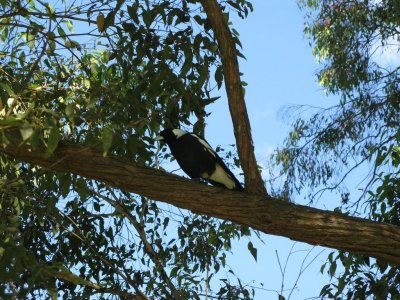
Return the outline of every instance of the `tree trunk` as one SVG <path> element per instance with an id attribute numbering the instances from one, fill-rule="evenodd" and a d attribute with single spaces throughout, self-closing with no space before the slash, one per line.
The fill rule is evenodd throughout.
<path id="1" fill-rule="evenodd" d="M 7 134 L 11 142 L 6 147 L 0 142 L 0 153 L 6 154 L 19 160 L 39 165 L 49 170 L 75 174 L 103 182 L 127 192 L 131 192 L 145 196 L 155 200 L 162 201 L 197 213 L 228 220 L 245 225 L 269 234 L 284 236 L 294 240 L 338 249 L 374 257 L 396 265 L 400 265 L 400 227 L 384 223 L 380 223 L 290 203 L 267 196 L 231 191 L 195 182 L 158 170 L 137 165 L 122 159 L 111 157 L 103 157 L 101 153 L 96 151 L 91 148 L 71 143 L 61 144 L 50 158 L 44 158 L 45 148 L 43 146 L 31 149 L 25 145 L 18 147 L 20 141 L 15 132 Z"/>

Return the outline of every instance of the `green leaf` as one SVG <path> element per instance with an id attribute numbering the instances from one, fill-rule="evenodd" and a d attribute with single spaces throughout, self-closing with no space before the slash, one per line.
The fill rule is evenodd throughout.
<path id="1" fill-rule="evenodd" d="M 8 116 L 1 120 L 0 121 L 0 126 L 2 125 L 14 126 L 18 126 L 22 125 L 22 121 L 12 116 Z"/>
<path id="2" fill-rule="evenodd" d="M 28 43 L 30 49 L 32 50 L 34 48 L 35 44 L 35 35 L 31 33 L 28 32 L 26 35 L 26 39 Z"/>
<path id="3" fill-rule="evenodd" d="M 67 25 L 68 30 L 71 32 L 73 31 L 73 22 L 72 21 L 67 19 L 66 21 L 65 19 L 65 22 Z"/>
<path id="4" fill-rule="evenodd" d="M 96 21 L 99 33 L 100 32 L 102 32 L 104 28 L 105 19 L 104 15 L 100 12 L 98 16 L 97 17 Z"/>
<path id="5" fill-rule="evenodd" d="M 9 4 L 7 0 L 6 0 L 0 0 L 0 3 L 4 10 Z"/>
<path id="6" fill-rule="evenodd" d="M 130 7 L 128 4 L 127 9 L 129 15 L 136 24 L 139 24 L 138 13 L 137 8 L 138 10 L 138 3 L 131 5 Z"/>
<path id="7" fill-rule="evenodd" d="M 72 183 L 71 176 L 68 174 L 60 174 L 58 179 L 60 184 L 59 183 L 59 188 L 62 196 L 65 197 L 67 196 L 70 191 L 71 187 L 71 181 Z"/>
<path id="8" fill-rule="evenodd" d="M 331 279 L 334 275 L 337 267 L 336 261 L 333 261 L 330 266 L 329 270 L 329 274 L 331 277 Z"/>
<path id="9" fill-rule="evenodd" d="M 145 10 L 147 11 L 143 11 L 142 16 L 143 16 L 143 20 L 146 26 L 146 27 L 150 27 L 150 25 L 151 25 L 153 21 L 155 16 L 152 12 L 153 11 Z"/>
<path id="10" fill-rule="evenodd" d="M 200 15 L 196 15 L 193 17 L 196 22 L 200 25 L 203 25 L 204 24 L 204 20 L 203 17 L 202 19 Z"/>
<path id="11" fill-rule="evenodd" d="M 257 261 L 257 248 L 254 247 L 251 241 L 249 241 L 248 245 L 248 249 L 253 257 L 254 257 L 255 261 Z"/>
<path id="12" fill-rule="evenodd" d="M 238 10 L 241 10 L 241 8 L 239 4 L 233 1 L 227 1 L 228 4 L 234 8 Z"/>
<path id="13" fill-rule="evenodd" d="M 54 9 L 50 4 L 47 3 L 45 4 L 46 8 L 46 12 L 50 17 L 50 18 L 54 20 L 55 19 L 54 14 L 55 14 L 55 10 Z"/>
<path id="14" fill-rule="evenodd" d="M 67 104 L 65 110 L 65 114 L 68 119 L 68 120 L 72 122 L 74 119 L 75 112 L 74 107 L 73 105 L 69 104 Z"/>
<path id="15" fill-rule="evenodd" d="M 326 268 L 326 263 L 325 263 L 321 266 L 320 271 L 320 273 L 323 274 L 324 272 L 325 266 Z"/>
<path id="16" fill-rule="evenodd" d="M 100 212 L 100 204 L 98 202 L 94 202 L 93 205 L 93 207 L 96 212 Z"/>
<path id="17" fill-rule="evenodd" d="M 6 135 L 4 130 L 1 130 L 2 135 L 1 139 L 1 143 L 4 145 L 8 145 L 9 144 L 9 140 Z"/>
<path id="18" fill-rule="evenodd" d="M 26 141 L 33 135 L 34 131 L 33 127 L 27 126 L 23 126 L 25 127 L 20 128 L 20 131 L 23 141 Z"/>
<path id="19" fill-rule="evenodd" d="M 75 185 L 75 189 L 81 199 L 85 199 L 90 195 L 90 191 L 87 185 L 87 183 L 84 179 L 80 177 L 77 181 Z"/>
<path id="20" fill-rule="evenodd" d="M 113 139 L 113 133 L 111 129 L 109 128 L 104 128 L 102 132 L 102 142 L 103 156 L 106 156 L 108 153 L 112 145 Z"/>
<path id="21" fill-rule="evenodd" d="M 222 85 L 223 81 L 223 70 L 222 65 L 219 65 L 216 70 L 214 75 L 216 83 L 217 83 L 218 89 L 220 89 Z"/>
<path id="22" fill-rule="evenodd" d="M 76 48 L 77 50 L 81 50 L 81 48 L 82 48 L 80 43 L 76 41 L 72 40 L 70 40 L 71 46 L 71 48 Z"/>
<path id="23" fill-rule="evenodd" d="M 26 56 L 24 51 L 23 50 L 19 56 L 19 61 L 21 65 L 24 65 L 25 64 Z"/>
<path id="24" fill-rule="evenodd" d="M 64 39 L 66 38 L 66 34 L 64 30 L 61 26 L 58 26 L 57 29 L 57 31 L 60 37 L 62 37 Z"/>
<path id="25" fill-rule="evenodd" d="M 15 94 L 13 90 L 10 85 L 4 82 L 0 82 L 0 86 L 7 92 L 9 96 L 14 96 Z"/>
<path id="26" fill-rule="evenodd" d="M 58 299 L 58 295 L 57 290 L 56 288 L 47 288 L 47 291 L 52 299 L 56 300 Z"/>
<path id="27" fill-rule="evenodd" d="M 56 45 L 55 40 L 50 40 L 48 46 L 49 44 L 49 48 L 47 49 L 47 53 L 52 54 L 53 54 L 56 49 Z"/>
<path id="28" fill-rule="evenodd" d="M 104 21 L 104 25 L 103 30 L 104 31 L 110 26 L 114 25 L 115 19 L 115 12 L 113 11 L 111 11 L 106 17 Z"/>
<path id="29" fill-rule="evenodd" d="M 2 42 L 5 42 L 7 40 L 9 31 L 8 27 L 5 27 L 1 32 L 0 38 Z"/>
<path id="30" fill-rule="evenodd" d="M 47 149 L 45 155 L 46 158 L 50 157 L 53 153 L 57 147 L 60 140 L 60 133 L 58 128 L 57 127 L 53 127 L 50 131 L 49 138 L 47 142 Z"/>
<path id="31" fill-rule="evenodd" d="M 169 221 L 169 219 L 170 218 L 166 217 L 163 222 L 163 225 L 164 231 L 165 229 L 168 225 Z"/>

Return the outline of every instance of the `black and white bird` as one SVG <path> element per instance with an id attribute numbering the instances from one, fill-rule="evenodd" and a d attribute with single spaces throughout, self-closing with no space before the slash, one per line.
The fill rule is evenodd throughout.
<path id="1" fill-rule="evenodd" d="M 201 178 L 216 186 L 224 187 L 228 189 L 242 191 L 244 190 L 241 184 L 206 140 L 193 133 L 189 133 L 179 129 L 164 129 L 156 139 L 156 140 L 165 142 L 169 147 L 173 155 L 184 172 L 192 178 Z"/>

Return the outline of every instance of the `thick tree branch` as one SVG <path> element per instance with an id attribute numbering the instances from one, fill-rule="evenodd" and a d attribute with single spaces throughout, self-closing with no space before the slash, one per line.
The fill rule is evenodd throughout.
<path id="1" fill-rule="evenodd" d="M 315 245 L 320 245 L 374 257 L 396 265 L 400 265 L 400 227 L 388 224 L 373 222 L 359 218 L 351 217 L 336 213 L 293 204 L 272 198 L 272 197 L 246 193 L 235 192 L 198 183 L 161 171 L 133 164 L 125 160 L 112 157 L 103 157 L 101 153 L 89 148 L 75 144 L 61 144 L 50 158 L 44 158 L 45 148 L 40 146 L 33 150 L 25 146 L 18 147 L 20 140 L 15 134 L 7 134 L 10 142 L 6 148 L 0 141 L 0 153 L 6 154 L 19 160 L 39 165 L 51 170 L 75 174 L 103 182 L 127 192 L 132 192 L 190 210 L 194 212 L 228 220 L 245 225 L 269 234 L 284 236 L 294 240 L 305 242 Z"/>
<path id="2" fill-rule="evenodd" d="M 228 98 L 230 112 L 233 124 L 238 152 L 245 178 L 245 190 L 251 193 L 266 194 L 265 186 L 258 168 L 254 153 L 254 148 L 252 140 L 250 124 L 244 99 L 244 95 L 240 77 L 236 46 L 230 31 L 225 17 L 222 13 L 221 8 L 215 0 L 200 0 L 218 42 L 220 52 L 222 61 L 225 86 Z"/>

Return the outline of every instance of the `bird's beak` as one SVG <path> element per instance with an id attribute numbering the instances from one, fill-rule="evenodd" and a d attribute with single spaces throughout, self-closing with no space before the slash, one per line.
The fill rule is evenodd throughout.
<path id="1" fill-rule="evenodd" d="M 158 141 L 163 141 L 164 139 L 164 137 L 160 135 L 156 137 L 155 140 Z"/>

